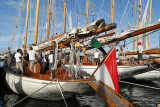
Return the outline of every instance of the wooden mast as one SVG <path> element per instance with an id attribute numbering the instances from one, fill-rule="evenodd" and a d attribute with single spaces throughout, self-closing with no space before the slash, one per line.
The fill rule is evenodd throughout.
<path id="1" fill-rule="evenodd" d="M 89 0 L 86 0 L 86 13 L 85 24 L 87 27 L 89 15 Z M 84 39 L 87 40 L 87 38 Z"/>
<path id="2" fill-rule="evenodd" d="M 139 6 L 139 10 L 138 21 L 138 29 L 140 29 L 140 25 L 141 13 L 142 5 L 142 1 L 140 0 Z M 140 36 L 139 34 L 137 38 L 137 43 L 138 44 Z M 138 45 L 137 45 L 137 49 L 138 49 Z"/>
<path id="3" fill-rule="evenodd" d="M 88 23 L 89 13 L 89 0 L 86 0 L 86 16 L 85 25 L 89 24 Z"/>
<path id="4" fill-rule="evenodd" d="M 135 0 L 135 7 L 134 20 L 134 30 L 135 28 L 136 16 L 136 6 L 137 0 Z M 133 50 L 135 50 L 135 45 L 136 41 L 135 43 L 135 37 L 133 37 Z"/>
<path id="5" fill-rule="evenodd" d="M 64 0 L 64 7 L 63 20 L 63 35 L 66 31 L 66 2 L 68 1 Z"/>
<path id="6" fill-rule="evenodd" d="M 149 20 L 149 25 L 151 25 L 151 17 L 152 5 L 152 0 L 150 0 L 150 7 Z M 149 31 L 148 42 L 148 48 L 150 48 L 150 33 Z"/>
<path id="7" fill-rule="evenodd" d="M 111 0 L 111 23 L 115 22 L 114 21 L 114 0 Z M 110 48 L 112 48 L 113 47 L 113 43 L 112 42 Z M 115 30 L 111 30 L 110 33 L 113 33 L 114 31 Z"/>
<path id="8" fill-rule="evenodd" d="M 28 0 L 27 3 L 27 7 L 26 20 L 25 33 L 24 48 L 25 50 L 26 48 L 27 41 L 27 37 L 28 25 L 28 20 L 29 12 L 29 8 L 30 0 Z"/>
<path id="9" fill-rule="evenodd" d="M 34 44 L 37 44 L 37 40 L 38 30 L 38 26 L 39 14 L 39 10 L 40 0 L 37 0 L 36 13 L 35 23 L 35 27 L 34 40 Z"/>
<path id="10" fill-rule="evenodd" d="M 51 9 L 50 4 L 50 0 L 48 0 L 48 15 L 47 28 L 47 39 L 49 39 L 50 27 L 50 7 Z"/>

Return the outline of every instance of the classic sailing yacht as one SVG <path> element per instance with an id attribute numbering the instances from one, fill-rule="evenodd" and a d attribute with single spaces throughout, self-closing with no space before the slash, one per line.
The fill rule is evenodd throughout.
<path id="1" fill-rule="evenodd" d="M 120 106 L 133 106 L 121 96 L 119 95 L 118 76 L 117 71 L 116 56 L 116 52 L 115 48 L 112 49 L 109 54 L 105 57 L 103 61 L 97 68 L 91 76 L 84 75 L 81 74 L 80 70 L 76 69 L 76 70 L 72 68 L 72 62 L 74 58 L 73 51 L 74 50 L 73 41 L 75 41 L 104 32 L 105 31 L 113 29 L 116 27 L 113 23 L 106 25 L 104 20 L 102 19 L 99 20 L 89 25 L 87 25 L 85 29 L 73 29 L 71 32 L 60 35 L 38 44 L 37 43 L 38 20 L 38 15 L 40 0 L 37 0 L 37 6 L 35 26 L 35 39 L 33 48 L 39 52 L 47 51 L 51 49 L 55 51 L 54 64 L 54 66 L 52 70 L 47 70 L 45 74 L 40 74 L 41 67 L 39 62 L 37 61 L 37 65 L 36 73 L 31 72 L 29 68 L 30 65 L 28 63 L 26 74 L 22 75 L 18 74 L 15 73 L 16 67 L 15 69 L 15 65 L 13 65 L 9 68 L 5 68 L 6 76 L 5 75 L 6 82 L 10 89 L 14 92 L 18 94 L 28 96 L 32 98 L 38 99 L 49 100 L 61 100 L 61 99 L 70 97 L 74 94 L 79 93 L 85 93 L 89 91 L 90 91 L 91 87 L 101 95 L 106 101 L 109 105 Z M 70 55 L 71 64 L 70 69 L 64 69 L 61 67 L 57 68 L 57 60 L 58 48 L 61 47 L 70 47 L 70 43 L 71 44 Z M 30 0 L 28 0 L 27 7 L 26 24 L 25 41 L 24 48 L 26 48 L 27 36 L 28 16 L 29 8 L 28 10 Z M 66 0 L 64 3 L 64 14 L 65 14 L 66 4 Z M 65 21 L 65 15 L 64 16 L 64 23 Z M 77 54 L 79 51 L 81 50 L 77 50 Z M 64 94 L 64 97 L 60 96 Z M 109 63 L 110 65 L 106 64 Z"/>

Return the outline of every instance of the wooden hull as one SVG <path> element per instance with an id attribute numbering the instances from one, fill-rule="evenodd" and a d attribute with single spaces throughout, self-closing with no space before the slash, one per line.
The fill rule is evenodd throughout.
<path id="1" fill-rule="evenodd" d="M 36 91 L 52 81 L 48 80 L 43 80 L 31 78 L 19 75 L 9 72 L 6 71 L 6 78 L 5 76 L 6 82 L 7 84 L 12 91 L 18 94 L 27 96 L 35 92 L 36 93 L 31 96 L 30 97 L 32 98 L 46 100 L 62 100 L 62 97 L 60 92 L 59 85 L 60 83 L 60 88 L 61 86 L 65 98 L 69 98 L 69 97 L 73 96 L 74 93 L 78 93 L 82 94 L 87 92 L 90 91 L 91 88 L 90 87 L 86 82 L 87 81 L 82 81 L 78 80 L 74 81 L 74 80 L 59 81 L 59 83 L 55 80 L 50 84 L 48 85 L 44 88 L 39 91 L 37 93 Z"/>
<path id="2" fill-rule="evenodd" d="M 133 77 L 135 75 L 143 73 L 149 71 L 151 68 L 148 66 L 117 66 L 118 71 L 119 79 L 123 79 Z M 92 74 L 95 70 L 97 67 L 98 66 L 86 65 L 82 65 L 81 68 L 81 72 L 86 75 L 92 75 Z M 68 67 L 70 65 L 64 65 Z"/>

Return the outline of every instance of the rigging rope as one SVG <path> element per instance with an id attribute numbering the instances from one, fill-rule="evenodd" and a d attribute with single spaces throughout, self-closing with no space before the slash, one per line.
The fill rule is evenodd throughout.
<path id="1" fill-rule="evenodd" d="M 20 3 L 19 11 L 18 12 L 18 16 L 16 22 L 16 24 L 13 36 L 11 40 L 10 47 L 10 51 L 12 48 L 14 39 L 15 39 L 16 32 L 18 28 L 19 20 L 20 20 L 21 10 L 24 3 L 24 0 L 22 0 Z"/>
<path id="2" fill-rule="evenodd" d="M 77 47 L 76 60 L 76 68 L 75 72 L 76 70 L 75 74 L 75 78 L 79 78 L 78 77 L 80 73 L 80 67 L 81 69 L 80 60 L 80 47 Z"/>
<path id="3" fill-rule="evenodd" d="M 41 20 L 43 21 L 39 21 L 42 23 L 39 24 L 43 24 L 41 26 L 41 30 L 40 41 L 42 41 L 43 34 L 45 27 L 44 27 L 46 23 L 45 24 L 45 20 L 43 20 L 42 19 L 43 19 L 47 18 L 45 17 L 46 15 L 47 10 L 46 6 L 47 8 L 47 3 L 45 1 L 45 4 L 43 6 L 43 11 L 42 11 Z M 47 38 L 47 36 L 44 37 Z"/>
<path id="4" fill-rule="evenodd" d="M 71 77 L 75 76 L 74 75 L 74 70 L 75 72 L 74 65 L 74 52 L 75 54 L 74 50 L 75 52 L 74 48 L 73 44 L 74 46 L 73 39 L 72 39 L 70 53 L 70 62 L 69 60 L 70 67 L 69 65 L 70 70 L 68 75 Z"/>
<path id="5" fill-rule="evenodd" d="M 61 94 L 63 99 L 66 106 L 67 107 L 68 107 L 68 106 L 65 100 L 63 93 L 61 89 L 61 86 L 57 78 L 57 83 L 58 83 Z"/>
<path id="6" fill-rule="evenodd" d="M 99 19 L 100 11 L 99 12 L 97 17 L 97 21 Z M 102 5 L 100 10 L 102 10 L 103 4 L 104 4 L 104 0 L 103 0 Z"/>
<path id="7" fill-rule="evenodd" d="M 55 60 L 54 58 L 55 62 L 54 60 L 54 65 L 52 65 L 52 70 L 56 69 L 57 67 L 57 63 L 58 65 L 57 58 L 59 62 L 58 53 L 59 55 L 58 50 L 58 42 L 56 42 L 56 46 L 57 44 L 55 51 L 56 52 L 52 54 L 55 54 Z"/>
<path id="8" fill-rule="evenodd" d="M 62 8 L 60 2 L 60 0 L 59 1 L 59 5 L 61 12 L 61 13 L 63 17 L 63 13 Z"/>
<path id="9" fill-rule="evenodd" d="M 101 10 L 95 6 L 95 8 L 103 13 L 108 17 L 110 18 L 112 17 L 105 12 Z M 118 23 L 119 21 L 115 19 L 114 18 L 114 22 Z M 92 2 L 91 2 L 92 4 L 94 3 Z"/>
<path id="10" fill-rule="evenodd" d="M 123 19 L 124 16 L 128 7 L 129 1 L 130 0 L 128 0 L 125 10 L 122 17 L 120 22 L 119 25 L 120 25 L 119 30 L 121 28 Z M 118 30 L 118 32 L 119 32 L 119 31 Z"/>

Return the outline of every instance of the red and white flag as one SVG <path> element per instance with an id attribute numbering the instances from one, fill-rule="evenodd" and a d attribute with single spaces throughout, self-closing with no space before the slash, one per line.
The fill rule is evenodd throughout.
<path id="1" fill-rule="evenodd" d="M 115 46 L 108 55 L 108 56 L 105 57 L 105 58 L 102 62 L 98 67 L 94 73 L 91 75 L 94 75 L 96 79 L 96 80 L 100 80 L 104 83 L 109 86 L 117 92 L 119 93 L 119 86 L 118 79 L 117 64 L 116 55 L 116 51 Z"/>

